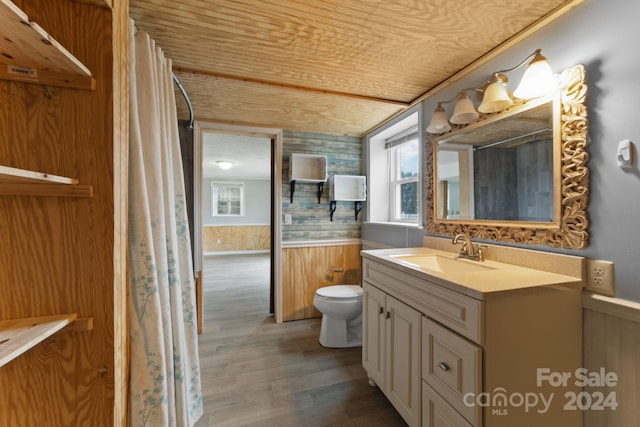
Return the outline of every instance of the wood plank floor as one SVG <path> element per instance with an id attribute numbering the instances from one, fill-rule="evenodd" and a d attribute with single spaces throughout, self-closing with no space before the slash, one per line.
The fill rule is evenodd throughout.
<path id="1" fill-rule="evenodd" d="M 278 325 L 268 313 L 269 301 L 269 254 L 206 256 L 204 263 L 204 330 L 199 342 L 205 413 L 196 427 L 272 426 L 285 427 L 363 426 L 370 427 L 406 426 L 406 424 L 378 388 L 370 386 L 361 363 L 361 348 L 341 349 L 326 349 L 318 343 L 320 319 L 299 320 Z"/>

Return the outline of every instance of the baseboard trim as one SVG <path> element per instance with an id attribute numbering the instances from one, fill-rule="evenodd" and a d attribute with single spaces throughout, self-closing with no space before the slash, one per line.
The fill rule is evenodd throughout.
<path id="1" fill-rule="evenodd" d="M 209 256 L 232 255 L 240 255 L 257 254 L 270 253 L 270 250 L 266 249 L 268 250 L 251 250 L 229 251 L 222 251 L 206 252 L 205 251 L 204 256 Z"/>
<path id="2" fill-rule="evenodd" d="M 616 317 L 640 323 L 640 303 L 639 303 L 618 298 L 613 298 L 587 292 L 583 292 L 583 308 L 607 314 Z"/>
<path id="3" fill-rule="evenodd" d="M 325 240 L 303 241 L 282 241 L 282 249 L 294 248 L 309 247 L 341 246 L 354 245 L 360 245 L 361 241 L 358 237 L 353 239 L 341 239 Z"/>

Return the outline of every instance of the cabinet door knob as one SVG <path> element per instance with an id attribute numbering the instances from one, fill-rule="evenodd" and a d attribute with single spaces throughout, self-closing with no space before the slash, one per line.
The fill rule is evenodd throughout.
<path id="1" fill-rule="evenodd" d="M 447 371 L 450 369 L 448 365 L 446 363 L 442 362 L 441 362 L 436 366 L 442 370 L 446 372 Z"/>
<path id="2" fill-rule="evenodd" d="M 379 314 L 383 314 L 384 310 L 384 309 L 381 305 L 379 308 Z"/>
<path id="3" fill-rule="evenodd" d="M 390 313 L 388 310 L 386 313 L 386 319 L 389 319 L 390 317 Z"/>

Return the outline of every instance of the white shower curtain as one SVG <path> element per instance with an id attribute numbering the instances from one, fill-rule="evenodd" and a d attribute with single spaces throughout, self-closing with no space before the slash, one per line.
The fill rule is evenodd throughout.
<path id="1" fill-rule="evenodd" d="M 194 280 L 184 185 L 172 78 L 171 63 L 145 32 L 136 32 L 131 21 L 131 56 L 129 203 L 130 295 L 130 373 L 129 426 L 193 426 L 203 413 L 198 354 Z"/>

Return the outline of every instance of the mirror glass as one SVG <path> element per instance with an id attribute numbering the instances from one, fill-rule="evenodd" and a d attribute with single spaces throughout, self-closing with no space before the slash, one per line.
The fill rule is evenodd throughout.
<path id="1" fill-rule="evenodd" d="M 437 219 L 540 222 L 553 223 L 556 219 L 554 192 L 554 119 L 554 101 L 546 100 L 527 105 L 522 108 L 513 110 L 507 115 L 477 128 L 470 126 L 436 140 L 437 198 Z"/>
<path id="2" fill-rule="evenodd" d="M 587 141 L 588 127 L 586 104 L 587 89 L 584 65 L 576 65 L 557 75 L 559 91 L 554 97 L 519 102 L 503 112 L 484 115 L 473 124 L 463 125 L 444 135 L 427 134 L 426 155 L 426 227 L 428 232 L 453 236 L 461 232 L 480 239 L 568 248 L 582 248 L 587 246 L 589 221 L 587 217 L 589 181 Z"/>

